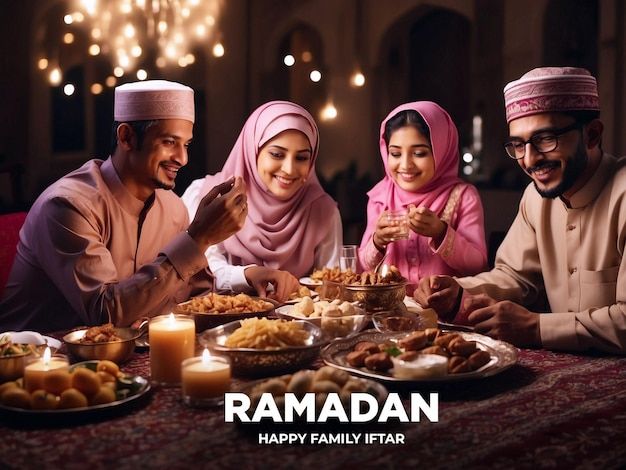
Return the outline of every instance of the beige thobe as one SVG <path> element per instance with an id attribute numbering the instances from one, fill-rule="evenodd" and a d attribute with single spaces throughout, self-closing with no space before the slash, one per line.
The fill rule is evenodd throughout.
<path id="1" fill-rule="evenodd" d="M 198 290 L 209 288 L 211 279 L 205 256 L 196 243 L 185 231 L 188 226 L 188 214 L 182 202 L 172 191 L 158 189 L 146 203 L 135 198 L 121 182 L 110 159 L 104 161 L 92 160 L 47 188 L 34 204 L 21 231 L 16 258 L 0 306 L 0 331 L 31 329 L 41 331 L 62 330 L 81 325 L 96 325 L 111 321 L 123 327 L 144 316 L 152 316 L 168 311 L 174 303 L 186 299 L 194 286 Z"/>
<path id="2" fill-rule="evenodd" d="M 526 189 L 520 203 L 518 214 L 497 253 L 494 270 L 476 276 L 457 279 L 469 293 L 483 292 L 498 300 L 508 299 L 529 306 L 546 295 L 552 312 L 540 315 L 541 342 L 546 349 L 585 350 L 591 348 L 611 352 L 626 353 L 626 259 L 624 255 L 626 240 L 626 158 L 618 159 L 605 153 L 595 173 L 585 186 L 574 194 L 567 207 L 563 200 L 542 198 L 531 183 Z"/>

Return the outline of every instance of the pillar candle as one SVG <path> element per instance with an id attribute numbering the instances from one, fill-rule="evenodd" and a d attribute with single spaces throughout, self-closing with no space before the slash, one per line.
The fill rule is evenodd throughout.
<path id="1" fill-rule="evenodd" d="M 221 357 L 211 356 L 208 350 L 205 349 L 202 357 L 196 357 L 184 360 L 182 364 L 182 392 L 185 402 L 193 404 L 199 400 L 210 400 L 221 401 L 225 392 L 230 389 L 231 377 L 231 369 L 228 359 Z"/>
<path id="2" fill-rule="evenodd" d="M 69 369 L 69 362 L 67 357 L 63 355 L 58 355 L 52 356 L 49 346 L 47 347 L 42 358 L 38 358 L 27 364 L 24 370 L 24 385 L 27 391 L 31 392 L 38 389 L 43 389 L 43 380 L 45 376 L 49 371 L 59 369 Z"/>
<path id="3" fill-rule="evenodd" d="M 195 323 L 191 316 L 170 314 L 150 319 L 149 327 L 150 359 L 151 380 L 159 384 L 168 385 L 181 384 L 181 362 L 185 359 L 193 357 L 195 348 Z"/>

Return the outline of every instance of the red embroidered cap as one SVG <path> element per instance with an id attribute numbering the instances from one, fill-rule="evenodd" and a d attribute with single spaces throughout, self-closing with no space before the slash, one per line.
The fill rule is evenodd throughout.
<path id="1" fill-rule="evenodd" d="M 586 69 L 570 67 L 544 67 L 531 70 L 518 79 L 507 84 L 504 89 L 505 108 L 507 123 L 521 117 L 548 112 L 587 111 L 599 111 L 599 100 L 596 80 Z"/>

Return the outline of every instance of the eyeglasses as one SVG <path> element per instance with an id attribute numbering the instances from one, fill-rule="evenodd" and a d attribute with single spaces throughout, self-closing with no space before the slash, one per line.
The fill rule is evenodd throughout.
<path id="1" fill-rule="evenodd" d="M 581 127 L 581 123 L 575 122 L 569 126 L 559 129 L 538 133 L 532 136 L 529 140 L 525 141 L 520 139 L 515 139 L 504 143 L 504 147 L 509 157 L 517 160 L 524 158 L 526 149 L 526 144 L 530 143 L 533 148 L 539 153 L 545 153 L 553 151 L 558 147 L 558 137 L 566 133 Z"/>

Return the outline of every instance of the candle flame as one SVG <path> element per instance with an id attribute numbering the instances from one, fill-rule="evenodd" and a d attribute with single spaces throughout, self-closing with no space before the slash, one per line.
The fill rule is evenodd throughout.
<path id="1" fill-rule="evenodd" d="M 173 312 L 171 312 L 168 317 L 168 322 L 169 326 L 174 326 L 176 322 L 176 320 L 174 316 Z"/>
<path id="2" fill-rule="evenodd" d="M 43 355 L 43 361 L 45 366 L 48 366 L 50 362 L 51 358 L 51 351 L 49 347 L 46 347 L 46 348 Z"/>
<path id="3" fill-rule="evenodd" d="M 381 269 L 381 271 L 380 273 L 383 278 L 387 276 L 389 269 L 389 268 L 387 264 L 384 264 Z"/>
<path id="4" fill-rule="evenodd" d="M 203 365 L 207 365 L 210 363 L 211 359 L 211 355 L 208 349 L 206 348 L 205 348 L 202 355 L 202 361 Z"/>

